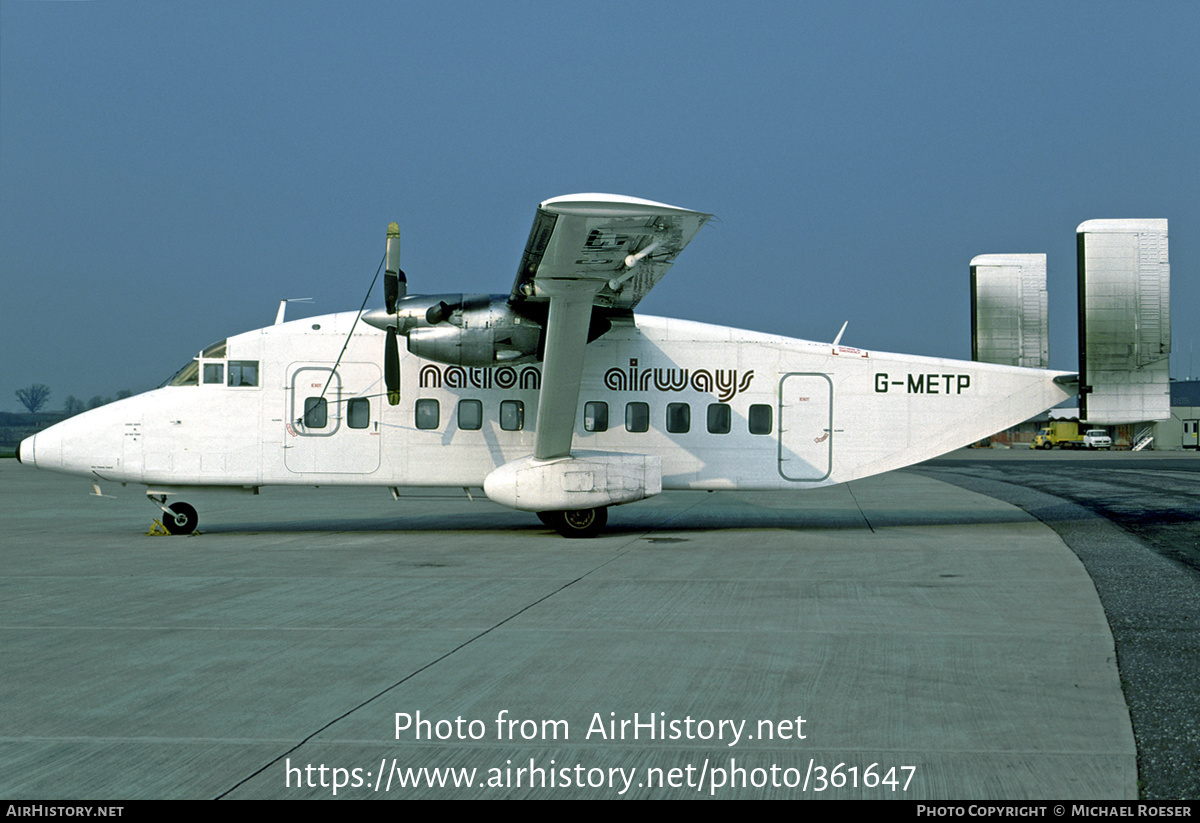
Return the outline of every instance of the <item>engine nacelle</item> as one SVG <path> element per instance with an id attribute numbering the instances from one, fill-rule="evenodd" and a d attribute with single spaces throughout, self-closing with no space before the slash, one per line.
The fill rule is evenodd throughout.
<path id="1" fill-rule="evenodd" d="M 511 310 L 504 295 L 435 295 L 420 297 L 420 306 L 413 300 L 400 305 L 398 313 L 410 352 L 423 358 L 452 365 L 485 367 L 503 364 L 517 364 L 536 360 L 542 325 Z"/>
<path id="2" fill-rule="evenodd" d="M 658 456 L 590 451 L 579 451 L 567 457 L 541 461 L 531 456 L 509 462 L 492 471 L 484 480 L 484 491 L 490 500 L 515 509 L 540 512 L 576 510 L 602 507 L 637 501 L 660 493 L 662 489 L 661 460 Z"/>

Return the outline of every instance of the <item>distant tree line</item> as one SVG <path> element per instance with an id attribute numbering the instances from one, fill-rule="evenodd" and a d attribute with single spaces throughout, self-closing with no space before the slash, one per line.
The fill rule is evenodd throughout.
<path id="1" fill-rule="evenodd" d="M 52 390 L 44 384 L 34 384 L 26 388 L 18 389 L 15 393 L 17 398 L 24 407 L 31 413 L 36 413 L 43 409 L 49 400 Z M 69 394 L 64 401 L 63 409 L 69 416 L 113 402 L 114 398 L 97 395 L 86 402 Z M 132 392 L 128 390 L 117 391 L 116 399 L 122 399 L 132 396 Z"/>

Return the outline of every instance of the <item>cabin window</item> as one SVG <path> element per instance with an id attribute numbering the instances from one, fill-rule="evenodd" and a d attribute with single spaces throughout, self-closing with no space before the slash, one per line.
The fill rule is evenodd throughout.
<path id="1" fill-rule="evenodd" d="M 223 339 L 201 350 L 201 359 L 223 359 L 226 355 L 226 346 L 227 340 Z"/>
<path id="2" fill-rule="evenodd" d="M 632 402 L 627 404 L 625 412 L 625 422 L 627 431 L 632 432 L 646 432 L 649 428 L 649 407 L 647 403 L 641 402 Z"/>
<path id="3" fill-rule="evenodd" d="M 773 421 L 773 410 L 771 406 L 766 404 L 754 404 L 750 406 L 748 419 L 749 427 L 749 433 L 757 435 L 766 435 L 772 433 Z"/>
<path id="4" fill-rule="evenodd" d="M 666 427 L 668 432 L 673 433 L 687 433 L 690 429 L 690 405 L 686 403 L 668 403 L 666 411 Z"/>
<path id="5" fill-rule="evenodd" d="M 584 430 L 590 432 L 603 432 L 608 430 L 608 404 L 605 402 L 597 401 L 595 402 L 586 402 L 584 412 Z"/>
<path id="6" fill-rule="evenodd" d="M 501 429 L 508 431 L 517 431 L 523 429 L 524 421 L 524 405 L 522 401 L 512 400 L 506 400 L 501 402 L 500 407 L 500 423 Z"/>
<path id="7" fill-rule="evenodd" d="M 353 398 L 348 401 L 347 408 L 347 423 L 350 428 L 357 429 L 364 429 L 368 427 L 370 422 L 370 400 L 367 398 Z M 232 370 L 233 365 L 232 361 L 230 365 Z"/>
<path id="8" fill-rule="evenodd" d="M 718 403 L 708 405 L 707 412 L 707 429 L 709 433 L 720 434 L 725 434 L 730 433 L 732 416 L 731 412 L 731 408 L 728 404 Z"/>
<path id="9" fill-rule="evenodd" d="M 258 387 L 258 361 L 241 361 L 229 360 L 228 365 L 228 387 Z"/>
<path id="10" fill-rule="evenodd" d="M 317 429 L 324 428 L 327 424 L 327 402 L 325 398 L 321 397 L 307 397 L 304 402 L 304 411 L 303 424 L 306 428 L 313 429 Z"/>
<path id="11" fill-rule="evenodd" d="M 207 362 L 202 364 L 203 384 L 222 384 L 225 382 L 224 375 L 224 363 L 219 362 L 215 363 Z"/>
<path id="12" fill-rule="evenodd" d="M 416 428 L 424 430 L 438 429 L 440 422 L 440 408 L 439 401 L 435 399 L 417 399 L 415 409 L 415 420 Z"/>
<path id="13" fill-rule="evenodd" d="M 482 402 L 476 399 L 460 400 L 457 408 L 458 428 L 462 430 L 479 430 L 482 426 Z"/>

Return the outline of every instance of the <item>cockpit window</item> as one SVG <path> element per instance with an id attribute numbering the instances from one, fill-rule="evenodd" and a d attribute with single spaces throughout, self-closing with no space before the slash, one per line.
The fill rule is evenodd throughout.
<path id="1" fill-rule="evenodd" d="M 219 362 L 215 363 L 204 363 L 202 368 L 203 376 L 203 382 L 206 384 L 220 384 L 224 383 L 224 363 Z"/>
<path id="2" fill-rule="evenodd" d="M 258 385 L 258 361 L 241 361 L 229 360 L 228 365 L 228 385 L 232 387 L 252 387 Z"/>
<path id="3" fill-rule="evenodd" d="M 227 340 L 223 339 L 204 348 L 197 357 L 184 366 L 162 385 L 167 386 L 195 386 L 200 384 L 202 375 L 204 384 L 221 385 L 226 384 L 226 363 L 202 361 L 222 361 L 227 356 Z M 228 365 L 228 386 L 258 386 L 258 361 L 231 361 Z"/>
<path id="4" fill-rule="evenodd" d="M 194 358 L 180 369 L 162 385 L 167 386 L 195 386 L 200 384 L 200 359 L 217 359 L 224 358 L 226 354 L 226 338 L 207 346 L 200 354 L 198 358 Z M 224 382 L 224 378 L 212 375 L 206 367 L 205 376 L 205 382 Z"/>
<path id="5" fill-rule="evenodd" d="M 174 376 L 167 381 L 164 385 L 175 386 L 195 386 L 199 384 L 199 360 L 193 359 L 176 372 Z"/>

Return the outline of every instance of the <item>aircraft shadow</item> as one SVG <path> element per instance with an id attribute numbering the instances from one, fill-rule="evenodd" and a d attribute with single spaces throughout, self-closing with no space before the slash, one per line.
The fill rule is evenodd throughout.
<path id="1" fill-rule="evenodd" d="M 869 510 L 865 513 L 778 509 L 746 505 L 713 511 L 701 508 L 665 513 L 656 511 L 638 512 L 632 509 L 610 512 L 610 522 L 601 537 L 646 534 L 669 536 L 675 533 L 699 531 L 710 532 L 760 530 L 813 531 L 861 531 L 867 534 L 887 528 L 947 526 L 1004 525 L 1029 521 L 1029 516 L 1019 511 Z M 498 532 L 559 537 L 530 513 L 503 511 L 487 511 L 376 518 L 321 518 L 210 524 L 200 528 L 200 534 L 225 535 L 267 533 L 375 533 Z"/>

